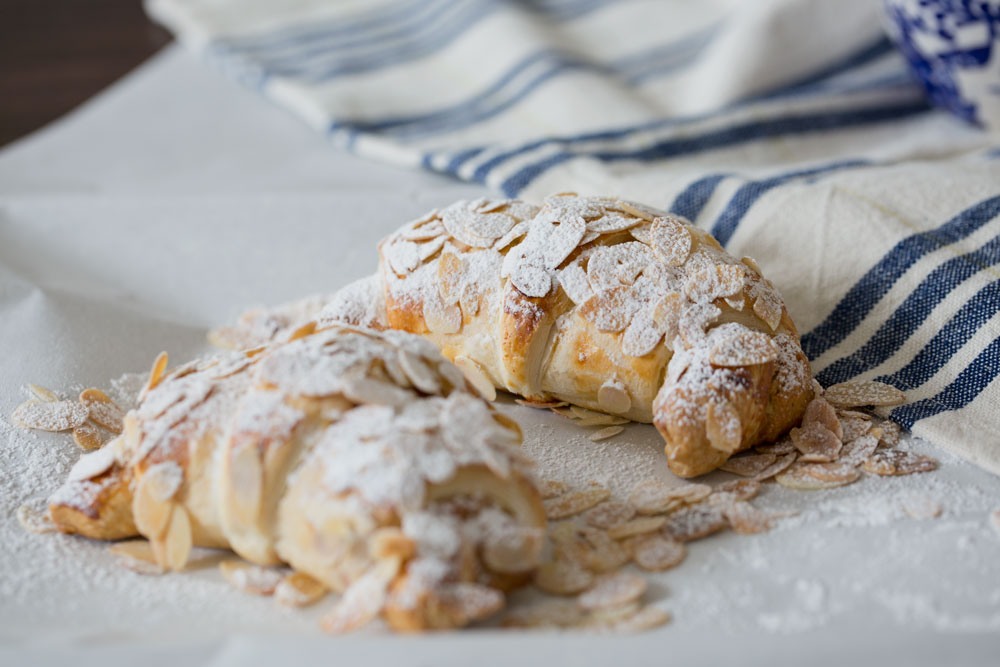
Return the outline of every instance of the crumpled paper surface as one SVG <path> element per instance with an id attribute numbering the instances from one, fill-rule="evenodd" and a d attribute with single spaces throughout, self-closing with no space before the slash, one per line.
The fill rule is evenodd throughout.
<path id="1" fill-rule="evenodd" d="M 132 76 L 57 125 L 0 152 L 0 418 L 0 545 L 0 664 L 202 664 L 216 666 L 294 664 L 552 664 L 570 657 L 576 664 L 660 664 L 669 659 L 683 663 L 841 664 L 850 659 L 934 665 L 960 657 L 971 664 L 995 659 L 1000 622 L 1000 535 L 990 529 L 987 512 L 1000 504 L 1000 479 L 920 442 L 909 445 L 942 458 L 940 471 L 907 479 L 871 480 L 828 492 L 793 492 L 774 486 L 760 497 L 759 506 L 799 512 L 770 533 L 756 536 L 724 534 L 693 545 L 683 566 L 651 578 L 650 600 L 673 613 L 675 622 L 654 633 L 620 640 L 541 633 L 527 635 L 485 630 L 420 638 L 391 637 L 371 631 L 347 638 L 321 637 L 315 622 L 323 608 L 290 613 L 229 588 L 213 566 L 220 556 L 207 553 L 191 573 L 149 578 L 119 569 L 100 545 L 80 538 L 25 533 L 12 516 L 19 504 L 52 491 L 78 454 L 65 434 L 28 434 L 5 423 L 29 382 L 64 391 L 102 385 L 127 372 L 144 372 L 161 349 L 177 364 L 207 350 L 206 328 L 230 320 L 246 307 L 327 292 L 374 269 L 376 240 L 409 218 L 457 198 L 481 195 L 481 189 L 354 159 L 316 141 L 312 131 L 224 80 L 172 47 Z M 622 492 L 637 479 L 669 475 L 653 428 L 635 424 L 611 441 L 595 443 L 556 416 L 512 405 L 502 407 L 524 425 L 527 446 L 547 476 L 578 482 L 597 479 Z M 905 518 L 898 500 L 912 494 L 934 497 L 946 508 L 942 518 L 926 523 Z"/>

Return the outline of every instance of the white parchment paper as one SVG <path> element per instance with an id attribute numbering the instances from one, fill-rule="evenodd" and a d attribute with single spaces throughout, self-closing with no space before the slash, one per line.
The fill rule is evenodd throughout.
<path id="1" fill-rule="evenodd" d="M 194 664 L 219 665 L 333 664 L 458 665 L 483 664 L 845 664 L 992 664 L 1000 647 L 1000 535 L 989 526 L 988 513 L 1000 505 L 1000 480 L 921 441 L 905 445 L 941 458 L 940 471 L 910 478 L 865 480 L 841 489 L 807 494 L 770 485 L 757 502 L 761 507 L 799 512 L 766 535 L 723 534 L 692 545 L 684 565 L 653 578 L 650 600 L 674 614 L 674 623 L 654 633 L 623 638 L 484 630 L 420 638 L 388 637 L 375 630 L 346 638 L 323 637 L 315 625 L 322 608 L 291 613 L 231 589 L 216 573 L 217 555 L 205 554 L 190 573 L 150 578 L 119 569 L 100 545 L 80 538 L 25 533 L 12 516 L 18 505 L 53 490 L 78 453 L 65 435 L 27 434 L 2 421 L 0 430 L 0 664 Z M 55 126 L 0 152 L 0 415 L 5 421 L 31 382 L 67 392 L 145 370 L 159 350 L 167 350 L 175 364 L 207 350 L 204 333 L 252 304 L 273 304 L 314 293 L 325 293 L 374 269 L 376 239 L 427 209 L 483 192 L 473 187 L 357 160 L 317 141 L 314 133 L 172 47 L 128 79 Z M 548 477 L 583 482 L 594 478 L 621 492 L 643 478 L 669 477 L 653 428 L 635 424 L 612 440 L 597 444 L 558 417 L 513 405 L 507 398 L 504 409 L 524 426 L 527 447 Z M 945 508 L 941 519 L 920 522 L 906 517 L 900 503 L 913 496 L 936 498 Z"/>

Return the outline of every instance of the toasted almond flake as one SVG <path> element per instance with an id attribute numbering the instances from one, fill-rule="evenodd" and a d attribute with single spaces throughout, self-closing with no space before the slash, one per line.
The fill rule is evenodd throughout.
<path id="1" fill-rule="evenodd" d="M 824 398 L 835 407 L 844 408 L 863 406 L 892 406 L 899 405 L 905 402 L 905 396 L 902 391 L 890 385 L 875 381 L 849 381 L 828 387 L 825 391 Z"/>
<path id="2" fill-rule="evenodd" d="M 725 515 L 734 531 L 740 534 L 755 534 L 768 531 L 771 527 L 771 517 L 766 513 L 758 509 L 744 500 L 730 504 L 724 511 Z"/>
<path id="3" fill-rule="evenodd" d="M 603 503 L 587 511 L 583 516 L 584 520 L 590 525 L 599 528 L 607 529 L 624 523 L 630 520 L 635 514 L 635 509 L 629 504 L 616 500 L 612 500 Z"/>
<path id="4" fill-rule="evenodd" d="M 728 367 L 737 367 L 761 364 L 770 362 L 776 359 L 778 355 L 778 348 L 770 336 L 759 332 L 745 331 L 721 340 L 714 346 L 709 355 L 710 362 L 715 366 Z"/>
<path id="5" fill-rule="evenodd" d="M 706 435 L 713 448 L 728 454 L 736 452 L 740 447 L 743 437 L 743 430 L 738 411 L 728 402 L 713 402 L 708 404 L 706 415 Z"/>
<path id="6" fill-rule="evenodd" d="M 757 453 L 762 454 L 773 454 L 777 456 L 782 456 L 792 452 L 798 452 L 790 438 L 786 438 L 778 442 L 762 445 L 758 445 L 754 448 Z"/>
<path id="7" fill-rule="evenodd" d="M 34 384 L 28 384 L 27 386 L 30 392 L 39 400 L 46 402 L 55 402 L 59 401 L 59 397 L 52 391 L 42 386 Z"/>
<path id="8" fill-rule="evenodd" d="M 901 427 L 894 422 L 886 420 L 878 424 L 882 431 L 879 441 L 879 447 L 889 448 L 894 447 L 899 443 L 901 436 Z"/>
<path id="9" fill-rule="evenodd" d="M 544 500 L 545 511 L 548 519 L 555 520 L 566 518 L 580 513 L 610 498 L 610 492 L 602 488 L 595 488 L 586 490 L 567 493 L 560 496 Z"/>
<path id="10" fill-rule="evenodd" d="M 683 504 L 692 504 L 704 499 L 711 493 L 711 487 L 704 484 L 685 484 L 678 486 L 669 486 L 660 481 L 651 481 L 640 484 L 633 488 L 628 500 L 636 509 L 639 514 L 657 514 L 669 511 L 678 507 Z"/>
<path id="11" fill-rule="evenodd" d="M 740 479 L 726 482 L 714 488 L 712 494 L 708 497 L 707 502 L 724 507 L 732 503 L 739 501 L 745 501 L 753 498 L 760 492 L 760 483 L 751 479 Z"/>
<path id="12" fill-rule="evenodd" d="M 588 409 L 577 405 L 570 405 L 569 410 L 573 418 L 582 420 L 585 419 L 609 417 L 612 416 L 606 413 Z"/>
<path id="13" fill-rule="evenodd" d="M 741 258 L 741 262 L 746 266 L 758 274 L 762 274 L 762 271 L 757 261 L 753 258 L 749 256 L 745 256 Z"/>
<path id="14" fill-rule="evenodd" d="M 640 576 L 628 573 L 619 572 L 598 577 L 591 588 L 579 596 L 577 601 L 580 608 L 588 611 L 605 610 L 619 608 L 639 600 L 646 590 L 647 586 L 646 580 Z"/>
<path id="15" fill-rule="evenodd" d="M 811 463 L 790 469 L 776 476 L 776 481 L 783 486 L 790 488 L 804 490 L 819 490 L 833 488 L 850 484 L 859 479 L 859 473 L 853 467 L 841 464 L 831 464 Z"/>
<path id="16" fill-rule="evenodd" d="M 440 296 L 444 303 L 451 305 L 457 303 L 460 297 L 460 289 L 464 266 L 464 261 L 452 252 L 446 250 L 441 256 L 437 264 L 438 290 Z"/>
<path id="17" fill-rule="evenodd" d="M 540 559 L 545 539 L 545 530 L 527 527 L 511 527 L 501 531 L 492 531 L 484 538 L 481 551 L 483 563 L 493 572 L 504 573 L 518 573 L 529 571 L 535 567 Z"/>
<path id="18" fill-rule="evenodd" d="M 72 434 L 74 441 L 79 448 L 85 451 L 92 451 L 100 448 L 104 443 L 100 432 L 97 427 L 89 423 L 85 423 L 73 429 Z"/>
<path id="19" fill-rule="evenodd" d="M 577 262 L 573 262 L 558 272 L 558 280 L 565 293 L 574 304 L 580 305 L 592 297 L 594 293 L 586 274 L 581 265 Z"/>
<path id="20" fill-rule="evenodd" d="M 81 455 L 70 471 L 67 477 L 67 481 L 81 481 L 91 479 L 103 474 L 112 468 L 116 461 L 114 447 L 104 447 L 95 451 Z"/>
<path id="21" fill-rule="evenodd" d="M 639 567 L 648 571 L 662 571 L 673 568 L 681 563 L 686 555 L 686 549 L 682 543 L 658 536 L 649 536 L 644 538 L 635 545 L 633 559 Z"/>
<path id="22" fill-rule="evenodd" d="M 631 557 L 630 553 L 604 531 L 590 526 L 583 526 L 579 531 L 588 546 L 580 555 L 582 564 L 595 573 L 603 573 L 615 571 L 627 564 Z"/>
<path id="23" fill-rule="evenodd" d="M 684 292 L 688 299 L 695 303 L 711 302 L 719 298 L 733 295 L 742 290 L 745 279 L 745 270 L 741 266 L 725 264 L 721 264 L 702 268 L 690 273 L 684 284 Z"/>
<path id="24" fill-rule="evenodd" d="M 546 240 L 544 252 L 544 267 L 550 269 L 556 269 L 578 246 L 586 233 L 586 223 L 582 217 L 574 216 L 560 218 L 558 224 L 552 226 Z"/>
<path id="25" fill-rule="evenodd" d="M 16 517 L 20 525 L 27 531 L 38 534 L 42 534 L 56 532 L 57 528 L 50 518 L 47 510 L 41 511 L 31 504 L 26 503 L 19 506 L 16 512 Z"/>
<path id="26" fill-rule="evenodd" d="M 731 296 L 724 297 L 724 302 L 737 311 L 742 311 L 746 305 L 746 296 L 741 292 Z"/>
<path id="27" fill-rule="evenodd" d="M 793 451 L 782 456 L 770 466 L 763 471 L 752 478 L 755 482 L 762 482 L 772 478 L 790 467 L 796 460 L 798 456 L 798 451 Z"/>
<path id="28" fill-rule="evenodd" d="M 629 288 L 625 286 L 619 286 L 599 292 L 578 307 L 580 315 L 590 322 L 600 331 L 611 333 L 616 333 L 623 330 L 627 326 L 634 311 L 638 306 Z"/>
<path id="29" fill-rule="evenodd" d="M 754 313 L 764 321 L 770 327 L 772 331 L 776 331 L 780 325 L 783 315 L 783 306 L 779 299 L 769 291 L 758 295 L 754 301 L 753 306 Z"/>
<path id="30" fill-rule="evenodd" d="M 151 499 L 157 502 L 164 502 L 174 498 L 184 479 L 183 470 L 179 464 L 174 461 L 163 461 L 149 467 L 143 475 L 141 483 L 144 487 L 144 491 L 150 495 Z"/>
<path id="31" fill-rule="evenodd" d="M 651 246 L 658 257 L 666 264 L 670 266 L 680 266 L 684 264 L 690 252 L 692 244 L 691 236 L 687 228 L 681 220 L 675 216 L 670 215 L 653 219 L 650 230 Z"/>
<path id="32" fill-rule="evenodd" d="M 615 379 L 609 379 L 602 384 L 598 391 L 598 403 L 603 411 L 610 413 L 626 413 L 631 407 L 631 398 L 625 386 L 619 381 Z"/>
<path id="33" fill-rule="evenodd" d="M 441 384 L 438 376 L 422 358 L 401 348 L 398 354 L 398 361 L 402 370 L 411 383 L 420 391 L 427 394 L 438 394 L 441 389 Z"/>
<path id="34" fill-rule="evenodd" d="M 663 527 L 667 519 L 663 516 L 645 516 L 643 517 L 638 517 L 621 524 L 613 526 L 606 530 L 610 538 L 617 539 L 623 539 L 639 535 L 651 533 Z"/>
<path id="35" fill-rule="evenodd" d="M 504 618 L 501 625 L 507 628 L 566 628 L 578 625 L 583 619 L 583 613 L 575 602 L 556 600 L 552 600 L 514 611 Z"/>
<path id="36" fill-rule="evenodd" d="M 192 549 L 192 535 L 190 519 L 185 508 L 179 504 L 174 503 L 172 509 L 169 524 L 164 540 L 165 567 L 175 572 L 183 569 L 187 563 Z"/>
<path id="37" fill-rule="evenodd" d="M 425 292 L 423 303 L 423 313 L 425 325 L 432 333 L 449 334 L 457 333 L 462 328 L 462 313 L 460 307 L 455 304 L 446 304 L 435 289 L 434 291 Z"/>
<path id="38" fill-rule="evenodd" d="M 613 425 L 601 429 L 589 435 L 588 439 L 595 442 L 607 439 L 619 434 L 624 431 L 624 426 L 618 425 Z"/>
<path id="39" fill-rule="evenodd" d="M 632 285 L 644 268 L 654 261 L 654 256 L 648 247 L 641 243 L 630 241 L 617 244 L 597 247 L 587 260 L 587 274 L 590 285 L 597 292 L 609 291 L 615 288 Z"/>
<path id="40" fill-rule="evenodd" d="M 220 571 L 225 579 L 236 588 L 244 592 L 257 595 L 268 596 L 274 594 L 280 583 L 286 578 L 285 573 L 278 569 L 265 567 L 237 560 L 225 560 L 219 564 Z M 321 583 L 312 581 L 322 587 Z M 310 579 L 307 575 L 300 575 Z"/>
<path id="41" fill-rule="evenodd" d="M 628 634 L 641 632 L 665 625 L 671 621 L 673 617 L 667 612 L 651 605 L 640 608 L 633 614 L 609 625 L 608 630 L 617 634 Z"/>
<path id="42" fill-rule="evenodd" d="M 514 287 L 527 297 L 544 297 L 550 291 L 552 283 L 550 274 L 546 269 L 528 264 L 524 261 L 516 265 L 509 278 Z"/>
<path id="43" fill-rule="evenodd" d="M 152 541 L 158 540 L 166 533 L 171 519 L 173 507 L 169 501 L 158 501 L 154 499 L 141 479 L 136 488 L 132 503 L 132 514 L 139 532 Z"/>
<path id="44" fill-rule="evenodd" d="M 878 450 L 867 459 L 862 465 L 863 469 L 867 472 L 882 476 L 897 476 L 930 471 L 935 469 L 939 466 L 936 460 L 927 456 L 899 450 Z"/>
<path id="45" fill-rule="evenodd" d="M 712 504 L 699 504 L 680 509 L 667 517 L 667 521 L 664 525 L 662 531 L 664 535 L 680 542 L 688 542 L 706 537 L 722 530 L 728 526 L 728 522 L 722 510 Z"/>
<path id="46" fill-rule="evenodd" d="M 321 628 L 326 632 L 334 634 L 348 633 L 365 626 L 376 618 L 384 606 L 389 585 L 399 572 L 401 563 L 398 559 L 387 559 L 377 562 L 363 575 L 348 587 L 335 606 L 321 619 Z"/>
<path id="47" fill-rule="evenodd" d="M 872 429 L 872 423 L 870 419 L 863 419 L 855 417 L 841 415 L 838 418 L 842 428 L 842 439 L 845 444 L 857 439 L 866 434 Z"/>
<path id="48" fill-rule="evenodd" d="M 606 415 L 595 417 L 577 420 L 577 425 L 582 427 L 599 426 L 610 426 L 627 424 L 631 421 L 623 417 L 618 417 L 611 415 Z"/>
<path id="49" fill-rule="evenodd" d="M 536 571 L 533 584 L 542 591 L 550 594 L 563 596 L 574 595 L 588 589 L 593 584 L 594 576 L 591 572 L 576 562 L 568 560 L 556 560 L 542 563 Z"/>
<path id="50" fill-rule="evenodd" d="M 417 546 L 413 539 L 406 535 L 400 527 L 388 526 L 374 531 L 369 538 L 369 554 L 372 558 L 377 560 L 392 557 L 397 557 L 405 561 L 415 553 Z"/>
<path id="51" fill-rule="evenodd" d="M 725 463 L 718 467 L 721 470 L 746 477 L 751 477 L 761 473 L 777 460 L 776 454 L 752 454 L 731 458 Z"/>
<path id="52" fill-rule="evenodd" d="M 503 593 L 486 585 L 472 582 L 457 582 L 442 585 L 435 591 L 439 608 L 455 627 L 460 627 L 488 617 L 503 609 L 504 601 Z"/>
<path id="53" fill-rule="evenodd" d="M 119 564 L 128 569 L 143 575 L 162 575 L 165 571 L 157 562 L 152 546 L 146 539 L 134 539 L 114 543 L 108 547 L 108 551 L 115 556 Z"/>
<path id="54" fill-rule="evenodd" d="M 456 366 L 460 369 L 470 383 L 482 397 L 491 402 L 496 400 L 496 389 L 493 383 L 483 370 L 479 363 L 466 356 L 460 355 L 455 357 L 454 362 Z"/>
<path id="55" fill-rule="evenodd" d="M 661 210 L 647 205 L 632 201 L 619 199 L 614 203 L 620 210 L 631 215 L 647 221 L 651 221 L 658 217 L 666 217 L 668 214 Z"/>
<path id="56" fill-rule="evenodd" d="M 657 329 L 663 332 L 667 346 L 672 348 L 674 340 L 679 332 L 679 326 L 683 311 L 684 300 L 682 295 L 676 292 L 671 292 L 656 302 L 653 311 L 653 320 Z"/>
<path id="57" fill-rule="evenodd" d="M 515 402 L 523 406 L 536 409 L 547 409 L 563 407 L 569 405 L 564 401 L 555 400 L 545 401 L 538 401 L 527 399 L 515 399 Z"/>
<path id="58" fill-rule="evenodd" d="M 147 383 L 144 388 L 140 393 L 140 401 L 149 392 L 153 390 L 158 385 L 162 378 L 168 362 L 168 356 L 165 351 L 161 351 L 154 360 Z"/>
<path id="59" fill-rule="evenodd" d="M 802 426 L 807 427 L 813 424 L 818 424 L 824 427 L 834 434 L 837 438 L 842 440 L 844 436 L 843 428 L 834 408 L 824 398 L 815 398 L 808 404 L 802 420 Z"/>
<path id="60" fill-rule="evenodd" d="M 75 401 L 44 401 L 32 399 L 23 403 L 15 409 L 11 416 L 13 422 L 25 428 L 55 432 L 71 430 L 83 424 L 89 416 L 89 411 L 87 407 Z"/>
<path id="61" fill-rule="evenodd" d="M 543 498 L 552 498 L 566 493 L 569 489 L 569 485 L 564 482 L 553 480 L 541 480 L 538 485 L 539 492 Z"/>
<path id="62" fill-rule="evenodd" d="M 834 460 L 842 449 L 842 443 L 832 432 L 817 422 L 815 422 L 806 427 L 792 429 L 790 433 L 793 444 L 801 452 L 800 461 L 805 462 L 829 462 Z"/>
<path id="63" fill-rule="evenodd" d="M 632 357 L 642 357 L 654 351 L 664 336 L 664 330 L 659 327 L 654 317 L 654 310 L 647 306 L 636 313 L 622 335 L 621 340 L 621 348 L 623 353 Z"/>
<path id="64" fill-rule="evenodd" d="M 905 513 L 913 519 L 922 520 L 928 520 L 936 518 L 940 516 L 943 509 L 941 504 L 937 499 L 925 494 L 910 494 L 902 499 L 901 504 Z"/>
<path id="65" fill-rule="evenodd" d="M 122 422 L 125 412 L 102 391 L 98 389 L 92 388 L 81 392 L 79 399 L 82 404 L 88 407 L 90 411 L 89 418 L 97 425 L 116 434 L 120 434 L 122 430 Z"/>
<path id="66" fill-rule="evenodd" d="M 877 437 L 869 433 L 860 436 L 845 444 L 840 453 L 838 461 L 849 465 L 858 466 L 865 462 L 877 449 L 879 442 Z"/>
<path id="67" fill-rule="evenodd" d="M 549 408 L 554 413 L 571 420 L 575 420 L 578 419 L 574 413 L 572 412 L 571 408 L 576 406 L 571 406 L 567 407 L 559 407 Z"/>

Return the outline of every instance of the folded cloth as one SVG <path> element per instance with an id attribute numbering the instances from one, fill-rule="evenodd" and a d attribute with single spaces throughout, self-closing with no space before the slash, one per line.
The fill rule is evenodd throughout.
<path id="1" fill-rule="evenodd" d="M 529 199 L 560 191 L 617 195 L 662 206 L 711 231 L 732 254 L 754 256 L 784 295 L 820 381 L 826 385 L 854 378 L 883 380 L 905 390 L 909 401 L 888 413 L 901 425 L 999 474 L 1000 468 L 1000 142 L 940 111 L 932 110 L 881 30 L 878 4 L 870 0 L 764 0 L 760 2 L 660 0 L 295 0 L 148 0 L 147 11 L 191 47 L 358 155 L 447 174 Z"/>

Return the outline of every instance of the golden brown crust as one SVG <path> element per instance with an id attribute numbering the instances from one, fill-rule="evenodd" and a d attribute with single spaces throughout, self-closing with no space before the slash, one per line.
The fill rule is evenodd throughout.
<path id="1" fill-rule="evenodd" d="M 71 493 L 60 493 L 49 505 L 49 515 L 60 532 L 81 535 L 89 538 L 103 540 L 116 540 L 134 537 L 139 534 L 131 513 L 132 497 L 129 487 L 129 476 L 126 469 L 116 466 L 108 472 L 83 484 L 94 489 L 90 493 L 88 489 L 73 492 L 73 482 L 67 484 Z"/>

